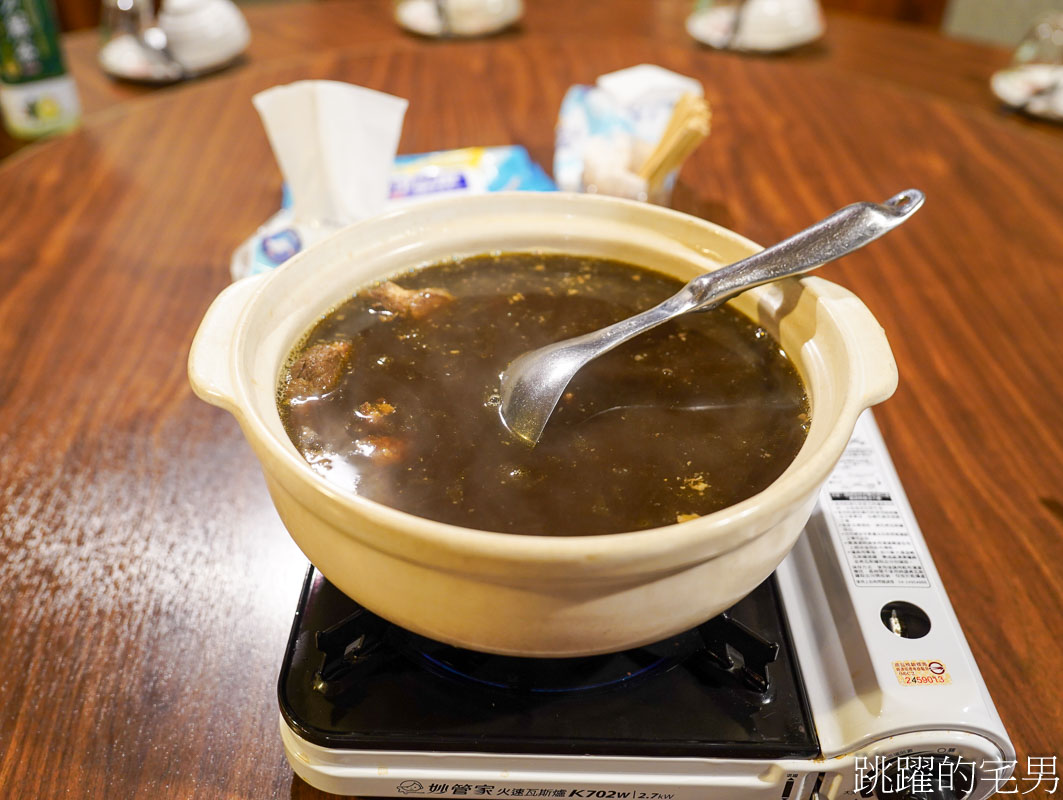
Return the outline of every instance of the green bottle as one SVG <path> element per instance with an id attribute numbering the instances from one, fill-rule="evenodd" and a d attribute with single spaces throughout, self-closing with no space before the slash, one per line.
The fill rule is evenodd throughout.
<path id="1" fill-rule="evenodd" d="M 54 12 L 49 0 L 0 0 L 0 110 L 7 130 L 17 138 L 30 139 L 73 128 L 79 120 L 80 110 L 76 86 L 64 67 Z"/>

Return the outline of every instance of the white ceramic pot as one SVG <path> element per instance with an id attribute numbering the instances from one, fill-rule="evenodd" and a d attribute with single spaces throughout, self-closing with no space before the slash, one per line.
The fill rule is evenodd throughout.
<path id="1" fill-rule="evenodd" d="M 649 266 L 685 280 L 755 252 L 759 247 L 726 229 L 668 209 L 609 197 L 552 193 L 508 193 L 449 199 L 411 206 L 353 225 L 302 253 L 270 274 L 242 280 L 223 291 L 209 308 L 192 345 L 188 367 L 193 388 L 200 397 L 233 413 L 260 460 L 276 508 L 296 543 L 330 581 L 368 609 L 414 632 L 466 648 L 524 656 L 573 656 L 609 652 L 648 643 L 695 626 L 730 606 L 762 582 L 789 552 L 813 508 L 819 490 L 844 449 L 860 411 L 888 397 L 896 387 L 896 367 L 884 333 L 865 306 L 850 292 L 819 278 L 792 279 L 752 290 L 731 302 L 774 335 L 795 362 L 809 389 L 813 420 L 805 443 L 792 465 L 766 490 L 736 505 L 686 523 L 642 531 L 589 537 L 538 537 L 479 531 L 426 520 L 342 491 L 311 470 L 285 434 L 276 406 L 276 385 L 288 352 L 318 318 L 370 281 L 443 259 L 500 250 L 544 250 L 610 257 Z"/>

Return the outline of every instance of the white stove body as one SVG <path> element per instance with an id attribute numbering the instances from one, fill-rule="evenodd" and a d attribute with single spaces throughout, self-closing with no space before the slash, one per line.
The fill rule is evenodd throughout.
<path id="1" fill-rule="evenodd" d="M 332 793 L 384 797 L 497 796 L 595 798 L 602 800 L 829 800 L 858 797 L 859 788 L 897 786 L 895 777 L 875 769 L 903 758 L 907 766 L 947 757 L 976 768 L 974 790 L 925 796 L 984 800 L 1005 784 L 1016 755 L 966 642 L 871 413 L 865 412 L 839 465 L 825 487 L 804 533 L 776 575 L 821 751 L 818 759 L 724 759 L 347 750 L 323 748 L 301 739 L 281 718 L 281 735 L 294 772 L 311 785 Z M 929 630 L 916 639 L 893 631 L 906 630 L 907 603 L 929 620 Z M 883 607 L 901 608 L 900 619 L 883 614 Z M 885 795 L 891 800 L 922 796 L 902 792 Z M 957 775 L 956 788 L 967 788 Z"/>

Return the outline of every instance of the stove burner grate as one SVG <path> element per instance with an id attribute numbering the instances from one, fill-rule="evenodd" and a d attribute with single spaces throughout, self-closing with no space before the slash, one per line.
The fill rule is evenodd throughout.
<path id="1" fill-rule="evenodd" d="M 305 740 L 325 748 L 370 750 L 671 757 L 806 757 L 819 751 L 774 579 L 769 579 L 725 614 L 669 639 L 618 653 L 582 658 L 550 659 L 497 656 L 454 647 L 411 633 L 363 609 L 312 568 L 307 575 L 278 682 L 278 702 L 287 725 Z"/>
<path id="2" fill-rule="evenodd" d="M 778 644 L 764 639 L 725 613 L 696 628 L 657 643 L 615 654 L 577 658 L 531 658 L 494 655 L 454 647 L 408 632 L 360 608 L 333 626 L 315 633 L 315 645 L 321 656 L 320 666 L 314 676 L 313 689 L 329 698 L 338 697 L 350 689 L 364 675 L 399 654 L 425 670 L 444 679 L 472 684 L 490 690 L 521 694 L 563 694 L 607 690 L 660 675 L 685 662 L 689 668 L 765 696 L 771 690 L 767 666 L 777 658 Z"/>

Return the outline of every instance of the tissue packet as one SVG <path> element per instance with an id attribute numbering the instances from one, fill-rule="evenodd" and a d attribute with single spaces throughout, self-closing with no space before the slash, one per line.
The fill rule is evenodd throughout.
<path id="1" fill-rule="evenodd" d="M 557 188 L 544 170 L 531 159 L 526 149 L 520 146 L 474 147 L 395 157 L 386 209 L 430 198 L 500 191 L 552 191 Z M 293 224 L 292 195 L 286 184 L 282 191 L 281 209 L 234 251 L 231 263 L 231 276 L 235 280 L 271 270 L 315 242 L 326 237 L 340 227 L 323 224 L 311 226 Z"/>

